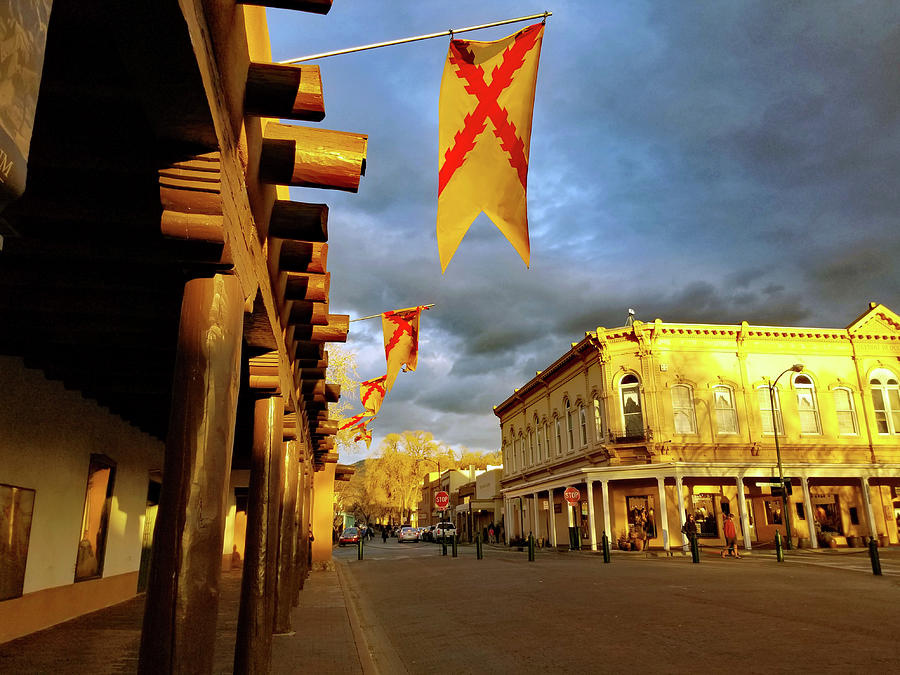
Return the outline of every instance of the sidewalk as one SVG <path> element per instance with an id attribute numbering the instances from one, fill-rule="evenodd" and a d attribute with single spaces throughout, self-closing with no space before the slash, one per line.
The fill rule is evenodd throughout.
<path id="1" fill-rule="evenodd" d="M 136 673 L 145 596 L 139 596 L 123 603 L 86 615 L 19 639 L 0 645 L 0 673 L 50 673 L 54 675 L 109 674 Z M 333 570 L 311 572 L 300 595 L 300 605 L 292 610 L 292 635 L 274 635 L 270 672 L 278 674 L 303 672 L 326 673 L 373 673 L 371 659 L 364 649 L 359 654 L 356 643 L 363 644 L 353 608 L 347 606 L 339 572 Z M 232 673 L 241 578 L 240 570 L 222 573 L 213 673 Z"/>

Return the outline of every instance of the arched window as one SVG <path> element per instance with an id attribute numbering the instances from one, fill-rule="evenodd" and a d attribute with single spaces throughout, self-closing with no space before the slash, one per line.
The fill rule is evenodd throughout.
<path id="1" fill-rule="evenodd" d="M 525 439 L 521 432 L 518 440 L 519 446 L 520 468 L 523 471 L 526 467 L 526 454 Z"/>
<path id="2" fill-rule="evenodd" d="M 779 393 L 777 389 L 772 390 L 772 396 L 770 398 L 770 389 L 768 385 L 762 385 L 757 388 L 758 401 L 761 419 L 762 434 L 767 435 L 774 435 L 772 421 L 772 397 L 774 397 L 774 411 L 778 434 L 783 434 L 783 422 L 780 408 Z"/>
<path id="3" fill-rule="evenodd" d="M 602 443 L 604 439 L 603 421 L 601 403 L 600 398 L 594 397 L 593 402 L 594 417 L 596 440 L 598 443 Z"/>
<path id="4" fill-rule="evenodd" d="M 674 419 L 675 433 L 680 434 L 696 434 L 696 418 L 694 408 L 692 391 L 691 387 L 684 385 L 676 385 L 671 388 L 671 395 Z"/>
<path id="5" fill-rule="evenodd" d="M 723 385 L 718 385 L 713 388 L 715 414 L 717 429 L 717 433 L 721 435 L 729 435 L 738 433 L 738 426 L 733 391 L 730 387 Z"/>
<path id="6" fill-rule="evenodd" d="M 858 435 L 858 427 L 852 392 L 846 388 L 835 388 L 832 392 L 838 424 L 838 429 L 839 435 Z"/>
<path id="7" fill-rule="evenodd" d="M 567 398 L 565 402 L 566 414 L 566 421 L 568 445 L 567 450 L 570 452 L 574 450 L 575 446 L 574 436 L 575 418 L 576 411 L 570 404 L 569 400 Z"/>
<path id="8" fill-rule="evenodd" d="M 801 434 L 810 435 L 816 435 L 821 434 L 820 420 L 814 385 L 811 379 L 806 375 L 797 374 L 794 378 L 794 383 L 797 399 L 798 416 L 799 416 Z"/>
<path id="9" fill-rule="evenodd" d="M 644 430 L 640 393 L 640 383 L 635 375 L 629 374 L 622 378 L 619 384 L 625 436 L 643 436 Z"/>
<path id="10" fill-rule="evenodd" d="M 543 460 L 543 451 L 542 436 L 543 430 L 539 423 L 536 414 L 533 419 L 533 426 L 535 430 L 536 442 L 536 450 L 535 463 L 541 463 Z"/>
<path id="11" fill-rule="evenodd" d="M 561 422 L 558 417 L 554 417 L 555 425 L 556 451 L 557 456 L 561 456 L 562 452 Z"/>
<path id="12" fill-rule="evenodd" d="M 535 432 L 533 427 L 529 432 L 529 448 L 528 461 L 529 465 L 535 465 Z"/>
<path id="13" fill-rule="evenodd" d="M 515 468 L 514 445 L 514 441 L 512 439 L 505 441 L 503 449 L 505 473 L 510 474 L 514 472 Z"/>
<path id="14" fill-rule="evenodd" d="M 548 462 L 551 458 L 551 444 L 549 428 L 549 423 L 545 420 L 542 425 L 542 429 L 544 441 L 545 451 L 545 457 Z"/>
<path id="15" fill-rule="evenodd" d="M 885 369 L 879 369 L 873 372 L 869 380 L 877 430 L 878 434 L 900 434 L 900 389 L 897 378 L 894 374 Z"/>
<path id="16" fill-rule="evenodd" d="M 585 410 L 583 404 L 580 404 L 578 408 L 579 419 L 580 425 L 580 443 L 582 447 L 587 446 L 587 426 Z"/>

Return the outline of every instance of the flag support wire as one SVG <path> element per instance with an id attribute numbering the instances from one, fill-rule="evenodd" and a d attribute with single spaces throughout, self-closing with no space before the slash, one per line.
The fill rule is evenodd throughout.
<path id="1" fill-rule="evenodd" d="M 289 65 L 306 61 L 383 47 L 446 36 L 452 36 L 456 34 L 473 31 L 519 22 L 536 19 L 542 19 L 546 22 L 546 18 L 553 14 L 549 10 L 542 13 L 457 29 L 451 29 L 441 32 L 428 34 L 359 46 L 305 56 L 278 62 L 279 65 Z"/>
<path id="2" fill-rule="evenodd" d="M 377 314 L 348 320 L 352 322 L 373 319 L 378 318 L 382 316 L 382 314 Z M 435 306 L 435 302 L 430 304 L 422 305 L 422 309 L 429 309 Z"/>

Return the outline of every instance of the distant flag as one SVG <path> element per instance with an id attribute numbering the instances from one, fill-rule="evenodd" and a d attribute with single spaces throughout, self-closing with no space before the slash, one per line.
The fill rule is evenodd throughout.
<path id="1" fill-rule="evenodd" d="M 353 416 L 343 426 L 339 427 L 339 432 L 344 430 L 355 426 L 360 423 L 363 418 L 368 417 L 372 415 L 369 411 L 366 411 Z"/>
<path id="2" fill-rule="evenodd" d="M 385 390 L 389 392 L 401 368 L 408 372 L 415 371 L 417 366 L 419 319 L 423 306 L 392 311 L 382 313 L 382 320 L 387 370 L 385 384 Z"/>
<path id="3" fill-rule="evenodd" d="M 354 442 L 357 442 L 361 440 L 365 441 L 368 449 L 370 449 L 372 440 L 372 434 L 370 430 L 366 427 L 366 422 L 362 422 L 354 427 L 358 431 L 357 435 L 353 438 Z"/>
<path id="4" fill-rule="evenodd" d="M 377 414 L 381 406 L 384 397 L 386 393 L 385 385 L 387 374 L 381 377 L 363 382 L 360 386 L 360 399 L 364 408 L 373 415 Z"/>
<path id="5" fill-rule="evenodd" d="M 537 23 L 499 41 L 489 42 L 451 40 L 441 84 L 439 138 L 439 176 L 437 222 L 437 238 L 441 267 L 444 272 L 473 220 L 482 212 L 492 220 L 528 265 L 530 261 L 526 192 L 532 118 L 537 72 L 544 26 Z M 490 72 L 490 82 L 486 81 L 486 72 Z"/>

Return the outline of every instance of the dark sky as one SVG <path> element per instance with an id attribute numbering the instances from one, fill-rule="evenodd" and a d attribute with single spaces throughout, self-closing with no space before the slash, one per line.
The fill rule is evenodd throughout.
<path id="1" fill-rule="evenodd" d="M 623 325 L 630 306 L 641 320 L 844 327 L 874 300 L 900 310 L 900 188 L 900 1 L 701 2 L 560 0 L 546 7 L 504 0 L 337 0 L 327 17 L 269 9 L 274 60 L 550 11 L 538 77 L 529 171 L 530 270 L 485 215 L 478 218 L 442 277 L 435 237 L 439 86 L 449 40 L 442 38 L 321 60 L 327 115 L 322 127 L 369 134 L 367 171 L 357 195 L 292 188 L 292 199 L 330 204 L 331 311 L 356 316 L 432 302 L 438 306 L 422 315 L 419 370 L 400 375 L 374 426 L 374 452 L 384 434 L 423 428 L 451 446 L 495 451 L 500 445 L 499 424 L 491 409 L 590 330 Z M 363 380 L 385 373 L 380 321 L 352 322 L 348 348 L 356 352 Z M 517 24 L 460 36 L 481 40 L 498 39 L 528 24 Z"/>

